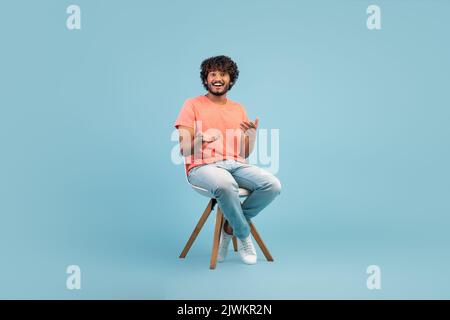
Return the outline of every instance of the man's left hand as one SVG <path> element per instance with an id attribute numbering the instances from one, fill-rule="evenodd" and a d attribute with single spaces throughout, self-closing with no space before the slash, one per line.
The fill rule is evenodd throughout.
<path id="1" fill-rule="evenodd" d="M 241 122 L 240 127 L 242 131 L 243 131 L 245 135 L 250 137 L 251 138 L 255 138 L 256 136 L 256 131 L 258 126 L 259 120 L 257 117 L 254 122 L 250 121 L 249 122 L 245 121 Z"/>

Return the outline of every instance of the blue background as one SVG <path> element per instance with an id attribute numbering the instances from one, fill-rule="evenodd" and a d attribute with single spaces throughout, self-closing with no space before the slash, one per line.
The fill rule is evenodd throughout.
<path id="1" fill-rule="evenodd" d="M 0 147 L 0 298 L 87 299 L 97 298 L 178 299 L 271 299 L 354 298 L 365 299 L 450 298 L 449 208 L 450 174 L 450 119 L 448 87 L 450 78 L 449 1 L 235 1 L 72 1 L 3 1 L 0 13 Z M 259 115 L 261 128 L 280 128 L 280 169 L 277 175 L 283 184 L 282 195 L 254 220 L 276 261 L 266 262 L 261 253 L 257 266 L 245 266 L 234 253 L 214 271 L 208 270 L 214 221 L 211 217 L 185 260 L 177 258 L 208 200 L 187 186 L 182 167 L 172 164 L 170 154 L 175 144 L 170 138 L 175 119 L 184 100 L 204 93 L 199 78 L 199 64 L 204 58 L 227 53 L 238 63 L 241 75 L 229 98 L 244 103 L 251 119 Z M 371 3 L 381 6 L 382 30 L 371 31 L 366 28 L 367 8 Z M 72 264 L 81 266 L 82 290 L 66 289 L 66 267 Z M 381 266 L 382 290 L 366 289 L 366 267 L 373 264 Z M 81 30 L 66 29 L 66 8 L 73 2 L 81 7 Z"/>

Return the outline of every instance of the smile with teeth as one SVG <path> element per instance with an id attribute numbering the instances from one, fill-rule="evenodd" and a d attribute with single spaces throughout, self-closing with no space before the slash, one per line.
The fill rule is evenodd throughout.
<path id="1" fill-rule="evenodd" d="M 216 82 L 216 83 L 211 84 L 216 87 L 220 87 L 224 85 L 221 83 Z"/>

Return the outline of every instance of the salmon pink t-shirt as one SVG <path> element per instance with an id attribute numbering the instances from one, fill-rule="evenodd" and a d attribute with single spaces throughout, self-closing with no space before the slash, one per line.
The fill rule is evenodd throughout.
<path id="1" fill-rule="evenodd" d="M 194 154 L 189 156 L 185 157 L 186 169 L 187 174 L 192 168 L 200 165 L 212 163 L 222 160 L 231 159 L 244 163 L 247 161 L 240 155 L 241 145 L 241 141 L 243 144 L 243 133 L 239 126 L 242 121 L 249 121 L 244 107 L 240 104 L 229 99 L 224 105 L 214 103 L 207 96 L 198 96 L 198 97 L 187 99 L 184 103 L 174 125 L 177 129 L 181 126 L 193 128 L 195 134 L 201 133 L 213 136 L 218 135 L 219 139 L 210 143 L 203 143 L 202 147 L 198 150 L 194 150 Z"/>

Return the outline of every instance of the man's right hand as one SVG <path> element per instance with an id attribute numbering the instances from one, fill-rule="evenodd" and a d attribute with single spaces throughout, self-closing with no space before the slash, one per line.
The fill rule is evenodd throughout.
<path id="1" fill-rule="evenodd" d="M 181 155 L 185 156 L 189 156 L 194 154 L 195 150 L 200 149 L 203 143 L 211 143 L 221 138 L 219 133 L 215 135 L 204 134 L 200 132 L 194 135 L 194 128 L 183 126 L 179 126 L 178 130 L 179 130 L 180 151 Z"/>
<path id="2" fill-rule="evenodd" d="M 220 135 L 218 134 L 214 135 L 210 135 L 199 132 L 196 136 L 196 137 L 200 137 L 202 140 L 202 142 L 211 143 L 219 139 L 220 137 Z"/>

